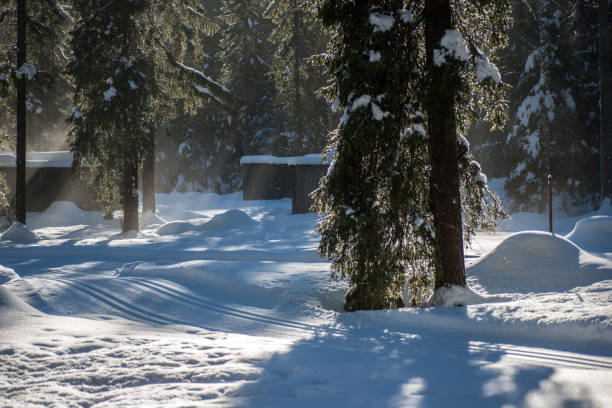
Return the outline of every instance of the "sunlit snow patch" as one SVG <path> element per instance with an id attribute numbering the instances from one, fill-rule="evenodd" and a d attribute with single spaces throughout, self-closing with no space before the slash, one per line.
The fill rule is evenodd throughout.
<path id="1" fill-rule="evenodd" d="M 608 216 L 594 216 L 579 220 L 576 224 L 574 228 L 565 238 L 573 242 L 581 248 L 588 251 L 595 252 L 612 252 L 612 217 Z"/>
<path id="2" fill-rule="evenodd" d="M 79 225 L 93 225 L 100 224 L 102 220 L 102 216 L 97 212 L 92 211 L 90 212 L 81 210 L 75 203 L 68 201 L 54 201 L 44 212 L 34 212 L 29 214 L 28 221 L 28 225 L 33 228 L 70 226 Z"/>

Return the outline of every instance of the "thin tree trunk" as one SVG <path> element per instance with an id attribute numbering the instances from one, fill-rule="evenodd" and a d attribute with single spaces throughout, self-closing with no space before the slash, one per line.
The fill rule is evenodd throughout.
<path id="1" fill-rule="evenodd" d="M 440 66 L 436 66 L 433 61 L 433 50 L 440 47 L 440 42 L 446 30 L 452 28 L 450 0 L 426 0 L 425 8 L 426 46 L 428 71 L 430 75 L 429 93 L 427 103 L 427 111 L 432 171 L 431 180 L 431 201 L 434 217 L 434 223 L 437 245 L 435 268 L 435 289 L 456 285 L 464 286 L 466 282 L 464 262 L 461 211 L 461 201 L 459 183 L 458 154 L 456 132 L 456 120 L 454 108 L 458 79 L 454 62 L 448 61 Z"/>
<path id="2" fill-rule="evenodd" d="M 601 171 L 601 195 L 602 201 L 608 198 L 612 200 L 612 156 L 610 151 L 612 143 L 612 102 L 610 76 L 610 39 L 608 13 L 608 0 L 600 0 L 599 9 L 599 42 L 600 48 L 599 52 L 600 72 L 600 149 Z"/>
<path id="3" fill-rule="evenodd" d="M 137 159 L 131 158 L 126 158 L 125 163 L 122 198 L 123 202 L 123 214 L 124 216 L 122 228 L 122 232 L 126 233 L 133 230 L 138 231 L 139 227 L 138 214 L 138 173 L 139 163 Z"/>
<path id="4" fill-rule="evenodd" d="M 150 136 L 151 150 L 146 152 L 143 159 L 143 175 L 142 180 L 143 208 L 143 212 L 151 212 L 155 214 L 156 210 L 155 191 L 156 193 L 155 180 L 155 140 L 154 133 L 152 130 Z"/>
<path id="5" fill-rule="evenodd" d="M 304 109 L 301 105 L 301 74 L 300 69 L 302 61 L 301 60 L 301 47 L 299 43 L 300 27 L 299 13 L 297 0 L 292 0 L 293 10 L 293 23 L 292 32 L 294 53 L 293 72 L 294 104 L 294 115 L 296 138 L 299 142 L 300 150 L 302 149 L 304 142 L 304 131 L 303 127 L 301 109 Z"/>
<path id="6" fill-rule="evenodd" d="M 16 185 L 15 218 L 17 222 L 26 223 L 26 85 L 27 77 L 23 73 L 20 77 L 16 79 L 17 85 L 16 132 L 17 130 L 16 151 Z M 21 68 L 26 61 L 26 29 L 27 21 L 26 0 L 17 0 L 17 68 Z"/>

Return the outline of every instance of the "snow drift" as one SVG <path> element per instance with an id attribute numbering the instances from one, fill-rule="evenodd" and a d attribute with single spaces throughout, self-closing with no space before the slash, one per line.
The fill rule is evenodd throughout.
<path id="1" fill-rule="evenodd" d="M 184 221 L 176 221 L 165 224 L 157 230 L 157 235 L 170 235 L 181 234 L 187 232 L 222 230 L 228 230 L 247 227 L 255 224 L 256 222 L 244 212 L 240 210 L 230 210 L 223 213 L 215 215 L 208 221 L 199 225 L 192 222 Z"/>
<path id="2" fill-rule="evenodd" d="M 579 286 L 585 286 L 601 280 L 612 279 L 611 266 L 609 261 L 589 254 L 567 239 L 550 233 L 530 231 L 514 234 L 508 237 L 496 247 L 467 268 L 467 273 L 474 276 L 487 293 L 521 293 L 559 291 L 567 290 Z"/>
<path id="3" fill-rule="evenodd" d="M 582 219 L 577 222 L 574 228 L 565 238 L 573 242 L 581 248 L 591 252 L 612 252 L 612 216 L 594 216 Z"/>
<path id="4" fill-rule="evenodd" d="M 13 269 L 4 267 L 5 266 L 0 265 L 0 285 L 4 284 L 5 283 L 14 279 L 18 279 L 20 277 L 19 276 Z"/>
<path id="5" fill-rule="evenodd" d="M 39 239 L 37 235 L 31 231 L 23 224 L 19 222 L 13 222 L 13 224 L 5 231 L 0 235 L 0 240 L 10 241 L 17 244 L 27 244 L 36 242 Z"/>

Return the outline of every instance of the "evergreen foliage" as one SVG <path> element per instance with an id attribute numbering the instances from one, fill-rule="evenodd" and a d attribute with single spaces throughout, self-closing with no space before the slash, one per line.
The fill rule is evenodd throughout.
<path id="1" fill-rule="evenodd" d="M 558 197 L 557 210 L 567 211 L 574 207 L 587 206 L 590 210 L 598 203 L 599 181 L 599 164 L 598 133 L 599 129 L 597 39 L 596 21 L 597 15 L 596 2 L 569 0 L 557 1 L 536 0 L 528 2 L 514 2 L 514 13 L 520 24 L 520 32 L 512 36 L 512 46 L 516 54 L 527 56 L 518 60 L 517 86 L 513 92 L 513 119 L 507 134 L 507 151 L 513 165 L 505 187 L 510 198 L 513 211 L 543 211 L 546 207 L 546 189 L 548 173 L 553 176 L 553 194 Z"/>
<path id="2" fill-rule="evenodd" d="M 270 38 L 276 48 L 270 68 L 278 91 L 278 97 L 284 109 L 289 137 L 289 153 L 293 155 L 319 152 L 324 148 L 329 120 L 329 107 L 317 90 L 325 86 L 325 82 L 322 71 L 310 58 L 323 52 L 328 38 L 314 12 L 312 11 L 308 0 L 290 0 L 288 1 L 271 1 L 266 13 L 274 26 Z"/>
<path id="3" fill-rule="evenodd" d="M 190 65 L 201 60 L 204 54 L 198 42 L 204 32 L 210 33 L 219 28 L 217 24 L 203 14 L 204 10 L 194 1 L 171 2 L 142 0 L 130 2 L 127 8 L 123 3 L 92 0 L 79 3 L 80 19 L 73 33 L 72 45 L 75 53 L 68 67 L 76 82 L 75 103 L 71 117 L 73 128 L 71 146 L 75 154 L 75 167 L 81 168 L 86 163 L 93 168 L 97 184 L 106 187 L 99 191 L 107 213 L 112 211 L 112 203 L 117 195 L 122 199 L 124 212 L 124 231 L 138 228 L 137 220 L 138 198 L 138 170 L 143 157 L 153 155 L 155 148 L 155 132 L 163 131 L 165 124 L 179 112 L 192 112 L 207 102 L 223 103 L 222 99 L 233 99 L 227 90 Z M 155 204 L 148 201 L 147 205 L 153 209 Z"/>
<path id="4" fill-rule="evenodd" d="M 227 160 L 223 160 L 231 167 L 227 169 L 228 182 L 230 191 L 240 187 L 239 160 L 244 154 L 281 153 L 287 150 L 286 142 L 279 142 L 277 136 L 278 122 L 274 83 L 269 73 L 269 62 L 274 48 L 268 39 L 271 28 L 270 23 L 264 16 L 265 4 L 258 0 L 223 0 L 221 18 L 225 24 L 224 36 L 221 40 L 219 57 L 222 61 L 221 80 L 228 89 L 241 100 L 243 108 L 239 114 L 229 114 L 224 117 L 227 129 L 223 142 Z"/>
<path id="5" fill-rule="evenodd" d="M 69 53 L 67 43 L 67 32 L 72 21 L 69 9 L 53 0 L 30 0 L 26 3 L 28 16 L 27 33 L 27 48 L 28 62 L 36 68 L 36 75 L 28 82 L 26 99 L 27 115 L 27 146 L 29 150 L 45 150 L 65 147 L 65 121 L 70 104 L 69 79 L 65 73 L 65 64 Z M 15 134 L 15 117 L 16 91 L 14 74 L 16 70 L 16 10 L 14 1 L 4 0 L 0 2 L 0 100 L 5 102 L 5 109 L 0 110 L 0 141 L 4 140 L 7 148 L 15 149 L 15 141 L 10 135 Z"/>
<path id="6" fill-rule="evenodd" d="M 332 158 L 330 170 L 315 193 L 315 204 L 324 217 L 317 228 L 321 234 L 320 254 L 332 261 L 332 277 L 349 280 L 350 288 L 345 298 L 347 310 L 387 308 L 402 305 L 401 293 L 405 285 L 409 287 L 411 304 L 420 304 L 431 294 L 438 241 L 433 226 L 433 210 L 430 198 L 432 172 L 428 136 L 426 103 L 429 88 L 423 32 L 423 5 L 419 2 L 388 1 L 357 1 L 324 0 L 320 8 L 320 15 L 333 34 L 327 71 L 334 80 L 329 96 L 335 98 L 343 114 L 339 127 L 330 136 L 328 150 Z M 458 72 L 459 92 L 455 100 L 458 160 L 466 243 L 477 228 L 494 229 L 493 219 L 504 215 L 495 196 L 488 192 L 480 167 L 471 157 L 465 135 L 474 119 L 482 118 L 499 125 L 503 124 L 505 104 L 502 97 L 505 87 L 495 76 L 489 60 L 493 51 L 503 45 L 509 22 L 508 9 L 506 1 L 482 2 L 453 1 L 453 21 L 469 47 L 469 59 Z"/>
<path id="7" fill-rule="evenodd" d="M 73 32 L 72 42 L 73 56 L 70 61 L 69 68 L 75 83 L 75 106 L 70 114 L 73 126 L 71 147 L 75 154 L 74 167 L 83 167 L 85 163 L 89 164 L 100 181 L 101 193 L 108 203 L 112 202 L 113 186 L 119 186 L 124 213 L 123 231 L 138 230 L 138 170 L 142 156 L 146 149 L 154 111 L 152 103 L 160 90 L 155 80 L 155 63 L 144 51 L 144 14 L 150 3 L 146 0 L 140 0 L 127 3 L 109 2 L 98 0 L 82 1 L 78 8 L 80 19 Z"/>

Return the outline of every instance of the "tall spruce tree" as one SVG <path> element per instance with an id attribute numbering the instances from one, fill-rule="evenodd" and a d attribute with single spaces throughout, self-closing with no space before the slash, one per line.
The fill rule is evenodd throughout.
<path id="1" fill-rule="evenodd" d="M 348 279 L 350 288 L 345 298 L 345 310 L 387 308 L 402 305 L 401 292 L 405 285 L 409 285 L 412 305 L 422 303 L 436 288 L 465 282 L 461 276 L 455 277 L 446 268 L 462 268 L 456 265 L 443 265 L 440 258 L 463 265 L 463 259 L 444 258 L 439 234 L 446 234 L 445 229 L 434 227 L 440 204 L 433 200 L 452 200 L 464 210 L 464 240 L 468 242 L 476 227 L 493 229 L 493 219 L 503 214 L 495 197 L 488 192 L 480 167 L 471 157 L 465 135 L 473 119 L 482 118 L 500 126 L 504 119 L 505 103 L 502 96 L 505 89 L 490 58 L 493 51 L 503 45 L 509 22 L 508 7 L 506 1 L 452 2 L 452 13 L 436 31 L 439 38 L 425 34 L 435 23 L 433 9 L 425 10 L 421 2 L 387 1 L 354 1 L 326 0 L 321 3 L 320 15 L 333 34 L 328 67 L 334 81 L 330 91 L 343 113 L 340 125 L 330 136 L 328 151 L 333 156 L 329 171 L 315 194 L 315 203 L 323 217 L 317 228 L 321 234 L 320 254 L 332 260 L 332 277 Z M 464 194 L 460 202 L 457 197 L 441 197 L 431 191 L 440 187 L 432 173 L 442 171 L 439 180 L 453 184 L 453 175 L 432 167 L 440 164 L 430 158 L 430 150 L 443 148 L 433 134 L 436 130 L 431 122 L 437 117 L 431 102 L 437 91 L 447 95 L 445 110 L 455 114 L 455 125 L 440 131 L 447 143 L 454 143 L 455 153 L 447 157 L 457 169 L 455 188 Z M 452 79 L 451 89 L 436 89 L 437 69 L 451 72 L 451 79 L 440 78 L 447 87 Z M 452 225 L 461 238 L 461 223 L 453 214 Z M 485 106 L 479 111 L 474 108 L 478 105 Z"/>
<path id="2" fill-rule="evenodd" d="M 143 50 L 147 46 L 142 35 L 144 14 L 150 5 L 148 0 L 140 0 L 127 3 L 109 2 L 101 0 L 91 0 L 79 3 L 78 8 L 80 19 L 73 32 L 72 42 L 73 56 L 68 66 L 75 82 L 75 107 L 72 112 L 73 130 L 72 149 L 75 153 L 75 166 L 83 166 L 86 161 L 105 182 L 100 184 L 100 188 L 118 183 L 123 208 L 123 222 L 122 231 L 138 230 L 138 170 L 151 130 L 148 125 L 153 119 L 153 101 L 159 91 L 155 80 L 155 63 Z"/>
<path id="3" fill-rule="evenodd" d="M 25 176 L 27 137 L 28 130 L 36 130 L 32 125 L 36 123 L 35 118 L 43 113 L 42 103 L 52 92 L 54 81 L 53 72 L 57 73 L 61 60 L 56 53 L 62 31 L 62 26 L 67 15 L 62 7 L 52 0 L 21 0 L 14 2 L 4 1 L 0 3 L 0 75 L 0 97 L 6 100 L 7 109 L 0 113 L 0 137 L 7 141 L 9 133 L 16 132 L 15 142 L 7 144 L 14 146 L 17 154 L 15 200 L 15 215 L 16 221 L 26 224 L 26 180 Z"/>
<path id="4" fill-rule="evenodd" d="M 70 106 L 69 89 L 69 81 L 64 72 L 67 52 L 66 37 L 72 18 L 66 9 L 54 0 L 29 0 L 26 4 L 26 12 L 27 16 L 26 29 L 27 34 L 26 51 L 28 63 L 36 68 L 36 73 L 32 78 L 27 80 L 26 108 L 27 150 L 47 150 L 65 146 L 65 120 L 67 116 L 66 110 Z M 15 114 L 17 91 L 15 76 L 16 67 L 17 1 L 0 1 L 0 97 L 7 106 L 0 113 L 0 138 L 6 142 L 7 148 L 15 149 L 16 116 Z"/>
<path id="5" fill-rule="evenodd" d="M 273 153 L 269 150 L 275 143 L 278 120 L 276 113 L 274 84 L 270 74 L 269 62 L 273 49 L 268 39 L 270 32 L 270 23 L 264 16 L 265 6 L 260 0 L 223 0 L 222 17 L 225 23 L 225 35 L 221 42 L 221 51 L 219 56 L 223 62 L 221 80 L 235 96 L 241 99 L 243 108 L 239 115 L 235 114 L 225 115 L 228 131 L 224 144 L 229 156 L 227 162 L 232 168 L 227 170 L 231 174 L 230 183 L 230 191 L 240 187 L 239 166 L 240 157 L 247 154 Z"/>
<path id="6" fill-rule="evenodd" d="M 596 199 L 599 188 L 598 177 L 598 154 L 597 137 L 598 129 L 597 88 L 591 85 L 597 83 L 597 56 L 595 44 L 597 40 L 595 30 L 596 10 L 590 2 L 567 0 L 555 2 L 538 0 L 529 2 L 516 2 L 514 6 L 515 14 L 520 22 L 519 36 L 512 36 L 516 55 L 525 55 L 519 59 L 517 84 L 513 92 L 512 116 L 507 135 L 507 155 L 514 164 L 505 186 L 513 211 L 543 211 L 546 207 L 546 187 L 548 174 L 553 176 L 553 193 L 556 198 L 556 211 L 571 211 L 574 207 L 587 206 L 589 210 L 598 203 Z"/>
<path id="7" fill-rule="evenodd" d="M 313 64 L 311 57 L 323 53 L 327 37 L 308 0 L 291 0 L 289 1 L 272 1 L 266 12 L 274 26 L 270 37 L 276 48 L 271 65 L 271 72 L 278 90 L 278 95 L 287 117 L 290 154 L 300 154 L 318 152 L 322 150 L 328 128 L 328 106 L 323 97 L 318 94 L 317 90 L 325 85 L 321 69 Z"/>
<path id="8" fill-rule="evenodd" d="M 75 153 L 75 167 L 81 168 L 87 163 L 94 171 L 105 212 L 111 212 L 114 196 L 118 194 L 122 202 L 124 215 L 123 232 L 138 229 L 138 171 L 144 156 L 149 158 L 146 164 L 149 171 L 155 150 L 155 131 L 163 131 L 163 126 L 177 111 L 176 107 L 181 106 L 183 111 L 191 111 L 205 101 L 216 101 L 220 104 L 236 102 L 229 92 L 200 71 L 188 65 L 199 58 L 198 46 L 199 30 L 213 31 L 215 24 L 206 18 L 201 7 L 195 1 L 169 2 L 133 1 L 126 8 L 122 3 L 92 0 L 79 3 L 79 21 L 73 33 L 72 43 L 74 51 L 69 67 L 75 79 L 75 105 L 71 117 L 73 125 L 72 148 Z M 146 210 L 153 210 L 152 189 L 146 187 L 147 195 Z M 148 187 L 154 187 L 150 170 L 144 180 L 149 182 Z"/>

